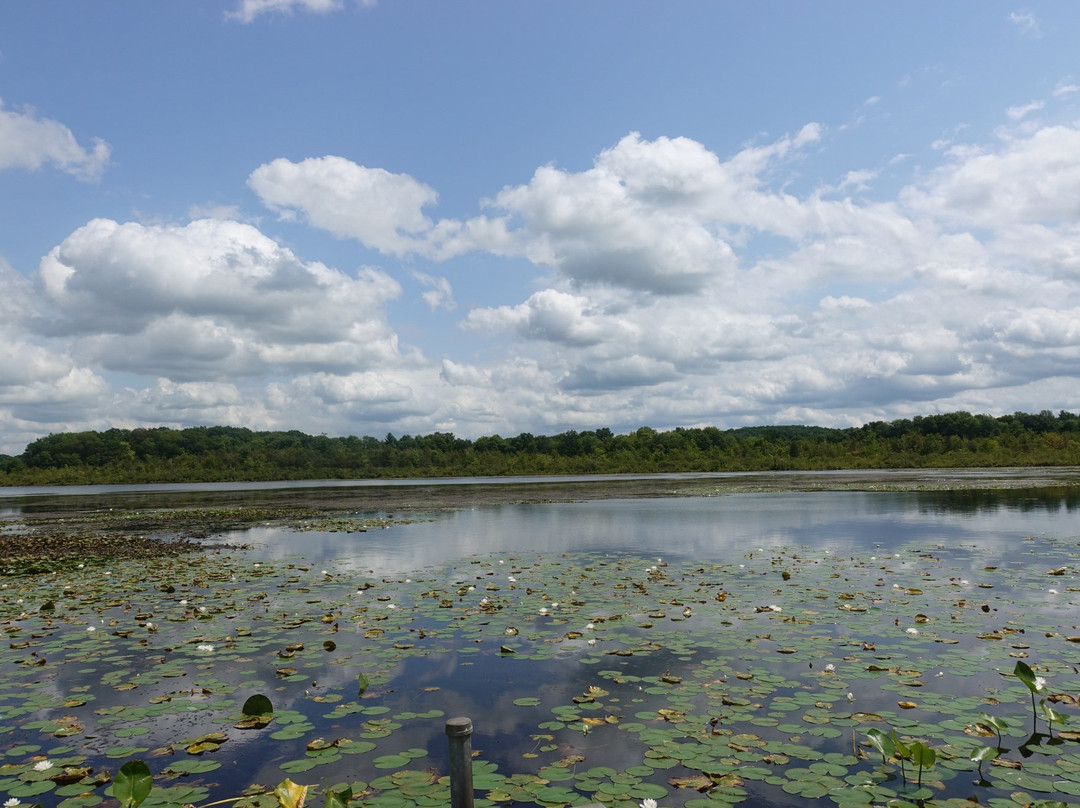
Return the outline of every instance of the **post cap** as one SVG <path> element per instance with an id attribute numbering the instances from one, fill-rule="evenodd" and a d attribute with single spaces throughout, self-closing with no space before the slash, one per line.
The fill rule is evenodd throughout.
<path id="1" fill-rule="evenodd" d="M 446 734 L 451 737 L 472 735 L 473 727 L 471 719 L 467 717 L 456 717 L 447 720 L 445 730 Z"/>

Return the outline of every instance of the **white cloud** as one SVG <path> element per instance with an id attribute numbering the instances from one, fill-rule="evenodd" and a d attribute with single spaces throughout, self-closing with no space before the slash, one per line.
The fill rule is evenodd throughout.
<path id="1" fill-rule="evenodd" d="M 593 345 L 618 337 L 624 337 L 617 324 L 592 307 L 587 298 L 548 288 L 533 295 L 525 303 L 515 306 L 504 306 L 492 309 L 473 309 L 464 323 L 471 329 L 504 329 L 513 331 L 521 338 L 576 345 Z"/>
<path id="2" fill-rule="evenodd" d="M 281 158 L 259 167 L 249 177 L 248 184 L 264 204 L 287 218 L 302 218 L 314 226 L 339 236 L 357 239 L 365 245 L 389 254 L 403 254 L 417 249 L 416 237 L 432 228 L 432 223 L 422 212 L 422 208 L 438 200 L 435 191 L 407 175 L 364 167 L 341 157 L 308 158 L 298 163 Z"/>
<path id="3" fill-rule="evenodd" d="M 1043 101 L 1036 100 L 1024 105 L 1010 107 L 1006 109 L 1006 113 L 1009 118 L 1014 121 L 1020 120 L 1032 112 L 1038 111 L 1044 108 L 1045 104 Z"/>
<path id="4" fill-rule="evenodd" d="M 440 308 L 451 311 L 457 307 L 454 300 L 452 286 L 447 278 L 434 276 L 414 270 L 413 277 L 429 289 L 422 293 L 422 297 L 432 310 Z"/>
<path id="5" fill-rule="evenodd" d="M 49 163 L 83 181 L 95 181 L 100 177 L 110 158 L 110 145 L 96 137 L 90 150 L 80 146 L 71 130 L 57 121 L 41 117 L 32 109 L 17 111 L 5 110 L 0 99 L 0 169 L 17 168 L 36 170 Z"/>
<path id="6" fill-rule="evenodd" d="M 1009 14 L 1009 19 L 1016 27 L 1021 34 L 1035 38 L 1040 38 L 1042 35 L 1041 27 L 1037 18 L 1031 11 L 1024 9 L 1020 9 Z"/>
<path id="7" fill-rule="evenodd" d="M 301 258 L 254 227 L 228 218 L 153 225 L 95 220 L 76 230 L 41 261 L 34 289 L 0 264 L 0 337 L 0 423 L 13 435 L 54 423 L 229 423 L 337 434 L 449 431 L 467 435 L 590 428 L 754 423 L 803 418 L 834 425 L 958 408 L 980 411 L 1080 407 L 1080 126 L 1061 125 L 1003 130 L 987 143 L 954 143 L 890 199 L 865 169 L 842 170 L 805 193 L 790 190 L 811 148 L 826 147 L 819 125 L 721 157 L 690 138 L 623 137 L 581 172 L 542 165 L 525 184 L 506 187 L 472 219 L 431 221 L 422 214 L 436 192 L 414 179 L 335 158 L 267 163 L 252 174 L 251 186 L 272 208 L 407 259 L 402 268 L 416 289 L 431 308 L 451 308 L 456 261 L 441 275 L 412 267 L 415 257 L 430 262 L 475 251 L 533 262 L 531 292 L 465 312 L 460 340 L 476 350 L 435 361 L 398 342 L 387 309 L 403 290 L 384 270 L 341 271 Z M 133 389 L 115 392 L 103 379 L 118 371 Z M 832 199 L 832 193 L 859 188 L 857 198 Z"/>
<path id="8" fill-rule="evenodd" d="M 287 367 L 297 371 L 334 368 L 351 370 L 401 360 L 395 335 L 385 320 L 384 303 L 400 294 L 400 286 L 382 271 L 364 268 L 353 277 L 315 262 L 305 263 L 250 225 L 224 220 L 199 220 L 184 226 L 149 226 L 98 219 L 78 229 L 43 259 L 35 276 L 44 299 L 55 315 L 51 320 L 38 320 L 41 333 L 81 336 L 78 349 L 83 360 L 108 369 L 151 374 L 157 369 L 181 381 L 263 374 L 273 367 Z"/>
<path id="9" fill-rule="evenodd" d="M 235 10 L 227 13 L 227 17 L 239 20 L 244 23 L 250 23 L 260 15 L 273 13 L 290 14 L 297 10 L 315 13 L 328 13 L 343 8 L 343 0 L 240 0 Z"/>
<path id="10" fill-rule="evenodd" d="M 900 199 L 916 213 L 935 217 L 952 224 L 1005 229 L 1015 223 L 1075 221 L 1080 215 L 1080 128 L 1059 125 L 1041 128 L 1028 137 L 1006 141 L 998 152 L 968 149 L 955 152 L 956 160 L 935 171 L 925 185 L 907 188 Z"/>

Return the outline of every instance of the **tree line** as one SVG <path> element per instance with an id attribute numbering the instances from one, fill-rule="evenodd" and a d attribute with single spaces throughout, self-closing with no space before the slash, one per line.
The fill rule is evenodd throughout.
<path id="1" fill-rule="evenodd" d="M 548 435 L 486 436 L 470 440 L 446 432 L 378 438 L 313 436 L 297 431 L 254 431 L 243 427 L 143 428 L 53 434 L 31 442 L 20 456 L 0 455 L 0 485 L 124 483 L 564 474 L 977 467 L 1040 465 L 1080 465 L 1080 414 L 1044 411 L 1037 414 L 1017 413 L 995 417 L 963 411 L 867 424 L 843 429 L 797 425 L 734 428 L 698 427 L 659 431 L 646 426 L 622 435 L 605 428 Z"/>

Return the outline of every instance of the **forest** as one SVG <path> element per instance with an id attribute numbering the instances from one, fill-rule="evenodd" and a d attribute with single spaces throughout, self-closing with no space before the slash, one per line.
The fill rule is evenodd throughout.
<path id="1" fill-rule="evenodd" d="M 79 484 L 528 475 L 561 474 L 986 467 L 1080 465 L 1080 414 L 1044 411 L 1037 414 L 1017 413 L 995 417 L 958 411 L 840 429 L 798 425 L 744 427 L 724 430 L 714 427 L 678 428 L 663 432 L 644 426 L 623 435 L 606 428 L 549 435 L 484 436 L 470 441 L 445 432 L 377 438 L 312 436 L 298 431 L 254 431 L 243 427 L 143 428 L 53 434 L 31 442 L 20 456 L 0 455 L 0 486 Z"/>

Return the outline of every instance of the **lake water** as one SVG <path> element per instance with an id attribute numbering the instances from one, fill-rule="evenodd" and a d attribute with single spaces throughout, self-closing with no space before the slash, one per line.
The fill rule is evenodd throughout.
<path id="1" fill-rule="evenodd" d="M 739 493 L 708 497 L 636 498 L 468 507 L 418 515 L 421 521 L 360 533 L 295 532 L 269 527 L 239 531 L 225 535 L 225 541 L 255 545 L 256 552 L 273 559 L 300 554 L 311 563 L 394 574 L 472 555 L 527 553 L 557 554 L 572 551 L 633 554 L 696 561 L 726 561 L 752 549 L 765 550 L 800 546 L 841 553 L 891 547 L 913 539 L 951 545 L 978 545 L 985 553 L 1005 555 L 1018 550 L 1017 537 L 1044 533 L 1068 538 L 1080 535 L 1080 490 L 1057 488 L 995 491 L 872 492 L 840 491 Z"/>
<path id="2" fill-rule="evenodd" d="M 1033 729 L 1027 694 L 1009 673 L 1018 658 L 1040 667 L 1056 692 L 1074 692 L 1077 624 L 1080 489 L 1036 477 L 1007 489 L 942 491 L 788 490 L 682 497 L 616 498 L 410 510 L 408 522 L 359 532 L 253 527 L 212 538 L 238 549 L 175 575 L 172 593 L 140 572 L 111 568 L 108 579 L 46 576 L 7 585 L 1 599 L 7 626 L 18 626 L 49 661 L 30 668 L 10 666 L 0 695 L 10 762 L 19 763 L 33 746 L 54 757 L 82 754 L 91 765 L 149 755 L 186 736 L 224 728 L 231 740 L 205 758 L 224 767 L 181 777 L 219 800 L 253 782 L 361 780 L 378 784 L 371 806 L 405 808 L 412 798 L 381 777 L 397 770 L 445 769 L 444 719 L 468 714 L 477 726 L 472 744 L 500 775 L 540 776 L 611 806 L 631 805 L 662 788 L 661 807 L 702 808 L 706 787 L 675 788 L 670 781 L 708 772 L 729 803 L 815 805 L 866 780 L 879 801 L 903 790 L 893 768 L 849 755 L 868 727 L 892 727 L 954 756 L 952 765 L 936 765 L 936 797 L 997 799 L 1027 790 L 1039 797 L 1080 802 L 1080 744 L 1020 746 Z M 5 500 L 9 519 L 26 510 L 123 507 L 223 501 L 238 495 L 301 500 L 304 489 L 258 485 L 81 491 L 20 491 Z M 984 709 L 1009 719 L 1004 756 L 1022 763 L 1020 768 L 995 767 L 979 787 L 963 747 L 986 743 L 963 732 Z M 228 729 L 241 701 L 255 691 L 273 698 L 279 722 L 253 734 Z M 340 736 L 376 745 L 370 751 L 316 759 L 304 747 L 314 739 Z M 13 708 L 29 692 L 92 695 L 84 706 Z M 65 601 L 54 614 L 14 614 L 64 583 Z M 65 715 L 74 717 L 59 753 L 49 751 L 49 734 Z M 1080 730 L 1077 707 L 1065 703 L 1060 729 Z M 370 679 L 370 690 L 357 702 L 357 672 Z M 151 765 L 157 772 L 178 755 L 174 751 Z M 358 520 L 390 515 L 362 507 Z M 26 783 L 0 780 L 17 797 Z M 656 478 L 676 490 L 685 476 Z"/>

